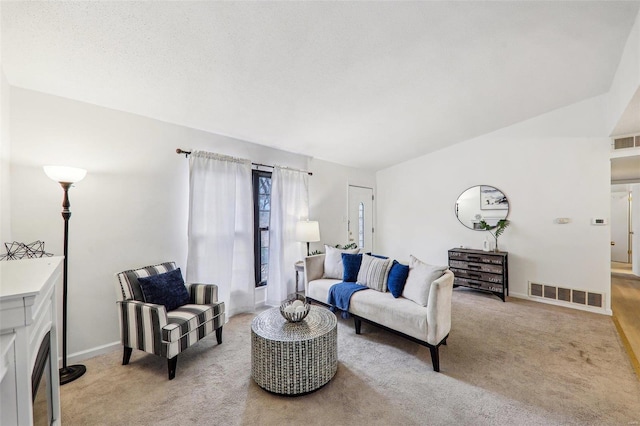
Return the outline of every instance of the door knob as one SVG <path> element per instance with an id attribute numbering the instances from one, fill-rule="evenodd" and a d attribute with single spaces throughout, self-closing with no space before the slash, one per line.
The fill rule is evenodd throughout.
<path id="1" fill-rule="evenodd" d="M 615 242 L 612 241 L 611 244 L 611 246 L 615 246 Z"/>

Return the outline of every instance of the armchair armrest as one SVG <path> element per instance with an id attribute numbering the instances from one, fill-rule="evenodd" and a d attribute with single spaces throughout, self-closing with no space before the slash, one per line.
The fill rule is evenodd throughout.
<path id="1" fill-rule="evenodd" d="M 437 345 L 449 334 L 451 327 L 451 305 L 454 275 L 451 271 L 447 270 L 442 277 L 433 282 L 430 288 L 427 309 L 427 321 L 428 325 L 427 342 L 433 345 Z"/>
<path id="2" fill-rule="evenodd" d="M 160 355 L 162 348 L 161 339 L 163 327 L 167 325 L 167 315 L 165 306 L 133 300 L 126 300 L 117 302 L 119 309 L 119 321 L 121 333 L 121 343 L 125 346 L 131 348 L 135 348 Z"/>
<path id="3" fill-rule="evenodd" d="M 189 287 L 190 299 L 190 303 L 197 304 L 210 304 L 214 303 L 218 301 L 218 286 L 214 284 L 190 284 Z"/>
<path id="4" fill-rule="evenodd" d="M 321 279 L 324 274 L 324 264 L 325 254 L 317 254 L 319 255 L 307 256 L 304 260 L 305 292 L 307 288 L 309 282 L 314 280 Z"/>

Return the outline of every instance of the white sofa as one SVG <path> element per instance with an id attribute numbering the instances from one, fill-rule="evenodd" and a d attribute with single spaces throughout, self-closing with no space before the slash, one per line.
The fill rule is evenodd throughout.
<path id="1" fill-rule="evenodd" d="M 429 293 L 427 306 L 421 306 L 413 301 L 403 297 L 394 298 L 390 292 L 382 292 L 371 289 L 362 290 L 353 294 L 350 300 L 349 313 L 353 316 L 356 334 L 361 334 L 361 320 L 381 327 L 429 348 L 431 355 L 434 372 L 440 371 L 439 364 L 439 346 L 445 344 L 451 327 L 451 304 L 454 276 L 452 272 L 447 269 L 442 277 L 433 282 L 429 289 Z M 324 254 L 306 257 L 304 261 L 305 287 L 305 295 L 308 301 L 327 305 L 329 290 L 332 285 L 342 281 L 338 279 L 324 278 Z"/>

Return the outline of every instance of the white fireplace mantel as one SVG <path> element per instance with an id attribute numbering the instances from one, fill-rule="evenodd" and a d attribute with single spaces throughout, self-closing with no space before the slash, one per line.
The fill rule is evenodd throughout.
<path id="1" fill-rule="evenodd" d="M 33 420 L 32 388 L 31 379 L 38 350 L 49 332 L 49 363 L 44 372 L 49 392 L 49 424 L 60 425 L 60 414 L 56 312 L 56 287 L 61 278 L 63 257 L 44 258 L 4 261 L 0 263 L 0 385 L 2 394 L 0 416 L 0 424 L 32 425 Z"/>

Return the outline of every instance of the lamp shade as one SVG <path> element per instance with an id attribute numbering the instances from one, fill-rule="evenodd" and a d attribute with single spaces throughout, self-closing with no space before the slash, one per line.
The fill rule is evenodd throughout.
<path id="1" fill-rule="evenodd" d="M 73 183 L 81 181 L 86 175 L 87 171 L 84 169 L 73 167 L 48 165 L 43 167 L 44 171 L 49 178 L 53 180 L 58 182 Z"/>
<path id="2" fill-rule="evenodd" d="M 297 222 L 296 227 L 296 240 L 303 242 L 315 242 L 320 241 L 320 237 L 319 224 L 317 221 L 310 221 L 301 221 Z"/>

